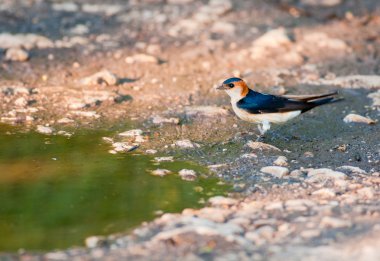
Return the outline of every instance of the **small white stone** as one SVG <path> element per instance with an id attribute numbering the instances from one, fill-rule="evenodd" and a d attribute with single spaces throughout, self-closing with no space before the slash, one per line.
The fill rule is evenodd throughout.
<path id="1" fill-rule="evenodd" d="M 162 177 L 172 173 L 170 170 L 164 169 L 157 169 L 152 171 L 151 170 L 151 174 L 155 176 L 159 176 Z"/>
<path id="2" fill-rule="evenodd" d="M 350 166 L 340 166 L 342 167 L 338 167 L 337 169 L 344 170 L 346 170 L 352 173 L 367 174 L 366 171 L 365 171 L 362 169 L 358 167 Z"/>
<path id="3" fill-rule="evenodd" d="M 274 166 L 268 166 L 261 168 L 261 170 L 260 171 L 267 174 L 270 174 L 278 178 L 281 178 L 289 174 L 289 169 L 284 167 Z"/>
<path id="4" fill-rule="evenodd" d="M 118 79 L 116 75 L 107 70 L 103 70 L 101 71 L 96 73 L 81 80 L 80 83 L 84 85 L 96 85 L 104 83 L 107 85 L 115 85 L 118 81 Z"/>
<path id="5" fill-rule="evenodd" d="M 166 123 L 175 124 L 177 124 L 181 121 L 177 118 L 172 118 L 174 117 L 169 118 L 165 118 L 161 116 L 154 116 L 152 119 L 153 124 L 157 124 L 158 125 Z"/>
<path id="6" fill-rule="evenodd" d="M 126 137 L 132 137 L 141 136 L 143 133 L 144 132 L 140 129 L 131 129 L 133 130 L 129 130 L 118 134 L 119 136 Z"/>
<path id="7" fill-rule="evenodd" d="M 271 151 L 269 150 L 276 151 L 281 151 L 280 149 L 272 145 L 267 144 L 262 142 L 258 142 L 250 141 L 247 144 L 247 146 L 254 150 L 266 150 Z"/>
<path id="8" fill-rule="evenodd" d="M 53 128 L 47 126 L 39 125 L 38 125 L 36 130 L 38 130 L 36 131 L 42 134 L 52 134 L 54 130 Z"/>
<path id="9" fill-rule="evenodd" d="M 228 206 L 232 205 L 237 204 L 238 201 L 236 199 L 224 197 L 222 196 L 214 196 L 216 197 L 212 197 L 207 201 L 213 206 Z"/>
<path id="10" fill-rule="evenodd" d="M 156 154 L 157 152 L 158 151 L 153 149 L 149 149 L 144 152 L 147 154 Z"/>
<path id="11" fill-rule="evenodd" d="M 125 60 L 125 62 L 129 64 L 138 63 L 157 63 L 160 61 L 156 57 L 151 55 L 140 53 L 141 54 L 137 54 L 130 56 L 128 56 Z"/>
<path id="12" fill-rule="evenodd" d="M 155 156 L 154 161 L 159 162 L 172 162 L 174 161 L 174 157 L 170 156 L 166 157 L 156 157 Z"/>
<path id="13" fill-rule="evenodd" d="M 361 197 L 367 199 L 373 199 L 375 195 L 375 192 L 373 188 L 369 187 L 366 187 L 359 189 L 355 192 Z"/>
<path id="14" fill-rule="evenodd" d="M 85 239 L 85 243 L 86 247 L 91 248 L 99 247 L 100 246 L 105 242 L 106 238 L 101 236 L 91 236 Z"/>
<path id="15" fill-rule="evenodd" d="M 317 190 L 312 193 L 312 195 L 314 195 L 318 196 L 322 198 L 331 198 L 336 196 L 336 192 L 334 190 L 327 188 L 324 188 Z"/>
<path id="16" fill-rule="evenodd" d="M 287 158 L 284 156 L 280 156 L 274 161 L 274 165 L 285 167 L 288 166 Z"/>
<path id="17" fill-rule="evenodd" d="M 28 102 L 24 97 L 20 97 L 16 99 L 14 103 L 15 105 L 19 107 L 23 107 L 27 106 Z"/>
<path id="18" fill-rule="evenodd" d="M 175 142 L 175 145 L 180 148 L 199 148 L 200 146 L 200 145 L 191 141 L 187 139 L 183 139 L 185 140 L 179 140 Z"/>
<path id="19" fill-rule="evenodd" d="M 58 120 L 57 123 L 64 124 L 66 124 L 74 122 L 74 120 L 67 118 L 62 118 Z"/>
<path id="20" fill-rule="evenodd" d="M 5 60 L 8 61 L 16 61 L 23 62 L 28 60 L 29 59 L 29 55 L 28 52 L 18 47 L 14 47 L 7 49 L 5 55 Z"/>
<path id="21" fill-rule="evenodd" d="M 340 179 L 346 179 L 347 177 L 347 175 L 341 172 L 330 170 L 332 169 L 325 168 L 322 168 L 318 169 L 312 169 L 308 170 L 308 172 L 307 176 L 309 177 L 306 179 L 310 182 L 321 182 L 325 181 L 329 179 L 335 180 Z"/>
<path id="22" fill-rule="evenodd" d="M 367 117 L 362 116 L 357 114 L 349 114 L 342 120 L 346 123 L 353 123 L 351 122 L 357 123 L 361 123 L 369 124 L 374 124 L 377 123 L 373 120 Z"/>
<path id="23" fill-rule="evenodd" d="M 183 169 L 179 171 L 179 175 L 183 180 L 190 181 L 194 181 L 197 177 L 197 173 L 193 170 L 187 169 Z"/>
<path id="24" fill-rule="evenodd" d="M 338 228 L 347 227 L 351 226 L 351 222 L 350 221 L 341 219 L 328 216 L 326 216 L 322 218 L 320 225 L 321 227 L 325 227 Z"/>

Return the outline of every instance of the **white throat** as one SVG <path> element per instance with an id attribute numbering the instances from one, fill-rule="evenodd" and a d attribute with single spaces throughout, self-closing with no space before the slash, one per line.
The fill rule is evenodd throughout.
<path id="1" fill-rule="evenodd" d="M 231 100 L 231 102 L 236 102 L 243 98 L 242 94 L 240 93 L 242 92 L 241 88 L 236 87 L 231 89 L 225 90 L 228 95 L 230 96 Z"/>

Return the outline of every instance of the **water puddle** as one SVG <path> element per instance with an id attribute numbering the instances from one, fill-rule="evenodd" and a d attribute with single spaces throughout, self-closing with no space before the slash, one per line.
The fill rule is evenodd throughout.
<path id="1" fill-rule="evenodd" d="M 163 168 L 176 172 L 184 168 L 193 169 L 200 173 L 206 173 L 205 169 L 188 162 L 168 162 L 155 165 L 150 156 L 132 154 L 114 155 L 108 153 L 109 145 L 103 143 L 101 139 L 105 132 L 84 131 L 69 138 L 61 136 L 45 136 L 34 132 L 22 133 L 9 126 L 0 126 L 0 251 L 15 251 L 19 249 L 36 250 L 47 250 L 82 245 L 85 238 L 92 235 L 106 235 L 111 233 L 127 231 L 145 221 L 153 219 L 157 211 L 176 212 L 188 207 L 199 207 L 202 201 L 213 195 L 223 194 L 228 187 L 217 184 L 219 180 L 212 178 L 200 178 L 194 182 L 184 181 L 175 173 L 162 178 L 150 175 L 149 170 Z"/>

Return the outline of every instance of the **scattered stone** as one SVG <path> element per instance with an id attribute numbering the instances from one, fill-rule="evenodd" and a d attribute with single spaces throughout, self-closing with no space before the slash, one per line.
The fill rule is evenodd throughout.
<path id="1" fill-rule="evenodd" d="M 54 43 L 49 39 L 43 36 L 34 34 L 19 34 L 1 33 L 0 36 L 0 48 L 3 49 L 16 48 L 20 48 L 22 47 L 28 50 L 32 49 L 33 48 L 54 48 Z"/>
<path id="2" fill-rule="evenodd" d="M 228 209 L 218 208 L 209 207 L 205 207 L 201 209 L 200 209 L 197 214 L 198 217 L 207 219 L 213 221 L 213 222 L 222 223 L 226 221 L 226 217 L 232 212 Z"/>
<path id="3" fill-rule="evenodd" d="M 341 219 L 328 216 L 324 216 L 326 217 L 323 217 L 320 223 L 320 226 L 324 228 L 338 228 L 349 227 L 351 226 L 351 222 L 350 221 Z"/>
<path id="4" fill-rule="evenodd" d="M 186 116 L 197 116 L 199 115 L 207 117 L 213 117 L 221 115 L 228 115 L 228 111 L 225 109 L 219 107 L 213 106 L 190 106 L 185 108 L 185 112 Z"/>
<path id="5" fill-rule="evenodd" d="M 88 34 L 90 31 L 89 27 L 83 24 L 79 24 L 75 25 L 73 28 L 72 27 L 69 31 L 70 34 L 77 35 L 81 35 Z"/>
<path id="6" fill-rule="evenodd" d="M 107 16 L 111 16 L 117 14 L 121 12 L 125 9 L 125 6 L 123 5 L 111 4 L 107 3 L 109 4 L 83 4 L 82 6 L 82 10 L 83 12 L 92 13 L 103 13 Z"/>
<path id="7" fill-rule="evenodd" d="M 136 145 L 131 145 L 125 142 L 116 142 L 112 144 L 113 150 L 113 151 L 118 152 L 129 152 L 134 150 L 138 148 L 138 146 Z"/>
<path id="8" fill-rule="evenodd" d="M 100 236 L 90 236 L 85 239 L 85 243 L 86 247 L 91 248 L 101 247 L 105 245 L 107 240 L 106 241 L 106 237 Z"/>
<path id="9" fill-rule="evenodd" d="M 166 157 L 156 157 L 155 156 L 154 161 L 159 162 L 172 162 L 174 161 L 174 157 L 170 156 Z"/>
<path id="10" fill-rule="evenodd" d="M 341 172 L 330 170 L 332 169 L 325 168 L 321 168 L 319 169 L 309 169 L 307 175 L 307 180 L 310 182 L 321 182 L 325 181 L 329 179 L 335 180 L 340 179 L 346 179 L 347 177 L 347 175 Z"/>
<path id="11" fill-rule="evenodd" d="M 335 6 L 341 4 L 342 0 L 301 0 L 301 3 L 305 5 L 313 6 L 330 7 Z"/>
<path id="12" fill-rule="evenodd" d="M 71 12 L 75 12 L 79 9 L 77 4 L 72 2 L 65 2 L 61 3 L 53 3 L 52 5 L 52 9 L 56 11 Z"/>
<path id="13" fill-rule="evenodd" d="M 346 123 L 353 123 L 351 122 L 360 123 L 371 124 L 375 124 L 375 121 L 367 117 L 362 116 L 357 114 L 349 114 L 342 120 Z"/>
<path id="14" fill-rule="evenodd" d="M 368 97 L 372 99 L 373 101 L 372 106 L 376 107 L 380 107 L 380 90 L 377 91 L 369 94 L 368 93 Z M 379 86 L 380 84 L 380 83 L 379 81 Z M 378 80 L 380 81 L 380 79 Z"/>
<path id="15" fill-rule="evenodd" d="M 159 63 L 159 59 L 154 56 L 146 54 L 136 54 L 132 56 L 129 56 L 125 59 L 126 63 L 130 64 L 137 63 Z"/>
<path id="16" fill-rule="evenodd" d="M 149 149 L 144 152 L 147 154 L 156 154 L 157 152 L 158 151 L 153 149 Z"/>
<path id="17" fill-rule="evenodd" d="M 350 166 L 340 166 L 342 167 L 338 167 L 337 169 L 342 170 L 346 170 L 350 172 L 351 173 L 367 174 L 366 171 L 365 171 L 362 169 L 358 167 Z"/>
<path id="18" fill-rule="evenodd" d="M 282 211 L 283 209 L 283 203 L 280 201 L 276 201 L 278 202 L 272 202 L 266 205 L 265 208 L 267 210 L 271 211 L 275 210 Z"/>
<path id="19" fill-rule="evenodd" d="M 274 165 L 285 167 L 288 166 L 287 158 L 284 156 L 280 156 L 274 161 Z"/>
<path id="20" fill-rule="evenodd" d="M 259 150 L 264 151 L 262 150 L 271 151 L 269 150 L 276 151 L 281 151 L 280 149 L 272 145 L 267 144 L 262 142 L 249 141 L 247 144 L 251 149 L 255 150 Z"/>
<path id="21" fill-rule="evenodd" d="M 115 142 L 114 141 L 112 138 L 108 137 L 102 137 L 102 140 L 107 143 L 111 144 Z"/>
<path id="22" fill-rule="evenodd" d="M 41 125 L 38 125 L 36 131 L 42 134 L 52 134 L 54 131 L 54 129 L 50 127 Z"/>
<path id="23" fill-rule="evenodd" d="M 24 97 L 20 97 L 16 99 L 14 103 L 17 107 L 26 107 L 28 104 L 27 98 L 26 100 Z"/>
<path id="24" fill-rule="evenodd" d="M 21 48 L 17 47 L 14 47 L 7 49 L 5 53 L 5 60 L 8 61 L 14 61 L 23 62 L 28 60 L 29 59 L 29 55 L 27 51 L 26 51 Z"/>
<path id="25" fill-rule="evenodd" d="M 211 205 L 215 207 L 228 206 L 234 205 L 238 203 L 238 201 L 236 199 L 224 197 L 222 196 L 217 196 L 210 198 L 208 201 Z"/>
<path id="26" fill-rule="evenodd" d="M 300 178 L 304 176 L 305 175 L 303 171 L 301 170 L 294 170 L 290 172 L 289 176 L 295 178 Z"/>
<path id="27" fill-rule="evenodd" d="M 132 137 L 141 136 L 143 133 L 144 132 L 140 129 L 131 129 L 133 130 L 126 131 L 118 134 L 119 136 L 126 137 Z"/>
<path id="28" fill-rule="evenodd" d="M 261 170 L 260 171 L 267 174 L 270 174 L 278 178 L 282 178 L 287 175 L 289 174 L 289 169 L 284 167 L 274 166 L 268 166 L 261 168 Z"/>
<path id="29" fill-rule="evenodd" d="M 200 145 L 191 141 L 187 139 L 183 140 L 179 140 L 175 142 L 175 146 L 177 146 L 177 147 L 186 149 L 187 148 L 199 148 L 200 146 Z"/>
<path id="30" fill-rule="evenodd" d="M 366 187 L 359 189 L 355 192 L 361 197 L 367 199 L 373 199 L 375 195 L 375 192 L 373 188 L 369 187 Z"/>
<path id="31" fill-rule="evenodd" d="M 327 188 L 323 188 L 313 192 L 312 195 L 318 196 L 325 199 L 330 198 L 332 198 L 336 196 L 336 192 L 334 190 Z"/>
<path id="32" fill-rule="evenodd" d="M 329 37 L 327 34 L 320 32 L 313 32 L 305 35 L 304 34 L 300 48 L 301 49 L 303 49 L 306 45 L 306 48 L 310 48 L 319 49 L 326 51 L 333 51 L 338 54 L 342 54 L 348 52 L 349 48 L 347 44 L 343 41 L 341 39 L 333 38 Z"/>
<path id="33" fill-rule="evenodd" d="M 151 174 L 155 176 L 159 176 L 162 177 L 172 173 L 170 170 L 164 169 L 157 169 L 152 171 L 151 170 Z"/>
<path id="34" fill-rule="evenodd" d="M 316 206 L 315 205 L 315 203 L 313 201 L 305 199 L 293 199 L 291 200 L 287 200 L 285 203 L 285 207 L 287 210 L 294 211 L 305 211 L 310 207 Z"/>
<path id="35" fill-rule="evenodd" d="M 347 76 L 337 77 L 333 79 L 321 79 L 319 82 L 324 85 L 331 85 L 340 86 L 346 88 L 367 88 L 365 89 L 379 88 L 380 86 L 380 76 L 378 75 L 349 75 L 351 76 Z"/>
<path id="36" fill-rule="evenodd" d="M 162 124 L 166 123 L 175 124 L 179 124 L 180 120 L 178 118 L 170 117 L 172 118 L 167 118 L 160 116 L 154 116 L 152 119 L 152 123 L 155 124 L 159 125 Z"/>
<path id="37" fill-rule="evenodd" d="M 70 137 L 74 134 L 66 131 L 61 130 L 56 133 L 59 135 L 61 135 L 66 137 Z"/>
<path id="38" fill-rule="evenodd" d="M 179 174 L 182 179 L 188 181 L 194 181 L 197 177 L 197 173 L 193 170 L 187 169 L 183 169 L 179 171 Z"/>
<path id="39" fill-rule="evenodd" d="M 80 82 L 81 84 L 86 85 L 96 85 L 100 84 L 113 85 L 117 84 L 118 80 L 117 76 L 107 70 L 103 70 L 99 72 L 87 77 L 82 79 Z"/>
<path id="40" fill-rule="evenodd" d="M 301 231 L 300 236 L 303 238 L 308 239 L 320 236 L 321 235 L 321 231 L 316 229 L 311 229 L 307 230 Z"/>
<path id="41" fill-rule="evenodd" d="M 210 30 L 211 30 L 211 32 L 219 34 L 234 35 L 235 31 L 235 25 L 232 24 L 232 23 L 220 21 L 216 21 L 212 26 Z"/>
<path id="42" fill-rule="evenodd" d="M 57 123 L 62 124 L 67 124 L 72 123 L 75 121 L 71 119 L 64 117 L 66 118 L 62 118 L 58 120 L 57 119 Z"/>
<path id="43" fill-rule="evenodd" d="M 245 238 L 256 243 L 256 244 L 261 245 L 265 243 L 267 241 L 269 241 L 273 239 L 275 232 L 274 228 L 268 225 L 267 225 L 259 227 L 257 230 L 253 231 L 250 231 L 245 234 Z"/>
<path id="44" fill-rule="evenodd" d="M 95 112 L 97 111 L 71 111 L 72 114 L 82 117 L 93 118 L 97 119 L 100 118 L 100 115 Z"/>
<path id="45" fill-rule="evenodd" d="M 254 41 L 253 46 L 256 48 L 278 48 L 282 46 L 287 46 L 291 45 L 291 42 L 284 28 L 280 28 L 269 31 Z"/>

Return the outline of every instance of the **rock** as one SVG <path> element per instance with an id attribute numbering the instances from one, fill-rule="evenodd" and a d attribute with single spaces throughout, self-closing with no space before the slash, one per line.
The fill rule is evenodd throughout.
<path id="1" fill-rule="evenodd" d="M 26 107 L 28 105 L 28 101 L 23 97 L 20 97 L 16 99 L 14 103 L 17 107 Z"/>
<path id="2" fill-rule="evenodd" d="M 245 234 L 245 238 L 256 243 L 256 244 L 261 245 L 267 241 L 273 240 L 275 232 L 274 228 L 268 225 L 266 225 L 261 227 L 254 231 L 250 231 Z"/>
<path id="3" fill-rule="evenodd" d="M 72 27 L 69 31 L 70 34 L 77 35 L 81 35 L 88 34 L 90 31 L 89 27 L 83 24 L 79 24 L 75 25 L 73 28 Z"/>
<path id="4" fill-rule="evenodd" d="M 325 199 L 330 198 L 332 198 L 336 196 L 336 192 L 334 190 L 327 188 L 324 188 L 317 190 L 312 193 L 312 195 L 314 195 Z"/>
<path id="5" fill-rule="evenodd" d="M 325 181 L 329 179 L 333 180 L 342 179 L 346 179 L 347 177 L 347 175 L 341 172 L 330 170 L 332 169 L 325 168 L 322 168 L 318 169 L 312 169 L 308 170 L 307 177 L 307 181 L 312 182 L 321 182 Z"/>
<path id="6" fill-rule="evenodd" d="M 372 106 L 377 107 L 379 107 L 380 105 L 380 90 L 377 91 L 369 94 L 368 93 L 368 97 L 372 99 L 373 101 L 373 102 Z M 379 80 L 379 86 L 380 84 L 380 78 Z"/>
<path id="7" fill-rule="evenodd" d="M 71 119 L 64 117 L 66 118 L 62 118 L 58 120 L 57 119 L 57 123 L 62 124 L 67 124 L 72 123 L 75 121 Z"/>
<path id="8" fill-rule="evenodd" d="M 292 43 L 287 35 L 286 30 L 283 28 L 280 28 L 269 31 L 254 41 L 253 46 L 256 48 L 278 48 L 282 46 L 288 46 L 292 44 Z"/>
<path id="9" fill-rule="evenodd" d="M 292 200 L 287 200 L 285 203 L 285 207 L 287 210 L 294 211 L 305 211 L 310 207 L 316 206 L 315 205 L 315 203 L 313 201 L 304 199 L 294 199 Z"/>
<path id="10" fill-rule="evenodd" d="M 47 126 L 39 125 L 38 124 L 36 131 L 42 134 L 52 134 L 54 130 L 53 128 Z"/>
<path id="11" fill-rule="evenodd" d="M 300 178 L 304 176 L 305 175 L 303 171 L 301 170 L 294 170 L 290 172 L 289 176 L 295 178 Z"/>
<path id="12" fill-rule="evenodd" d="M 283 209 L 283 203 L 280 201 L 276 201 L 278 202 L 272 202 L 268 204 L 265 206 L 265 210 L 271 211 L 275 210 L 282 211 Z"/>
<path id="13" fill-rule="evenodd" d="M 101 247 L 105 245 L 107 240 L 106 241 L 106 237 L 100 236 L 90 236 L 85 239 L 85 243 L 86 247 L 91 248 Z"/>
<path id="14" fill-rule="evenodd" d="M 118 134 L 119 136 L 126 137 L 132 137 L 141 136 L 143 133 L 144 132 L 140 129 L 131 129 L 133 130 L 126 131 Z"/>
<path id="15" fill-rule="evenodd" d="M 139 147 L 135 145 L 131 145 L 125 142 L 116 142 L 112 144 L 113 150 L 116 152 L 129 152 L 134 150 Z"/>
<path id="16" fill-rule="evenodd" d="M 155 176 L 159 176 L 162 177 L 172 173 L 170 170 L 164 169 L 157 169 L 152 171 L 151 170 L 151 174 Z"/>
<path id="17" fill-rule="evenodd" d="M 320 226 L 324 228 L 338 228 L 349 227 L 351 226 L 351 222 L 350 221 L 341 219 L 328 216 L 324 216 L 326 217 L 323 217 L 320 223 Z"/>
<path id="18" fill-rule="evenodd" d="M 179 124 L 180 121 L 179 118 L 173 118 L 175 117 L 167 118 L 160 116 L 154 116 L 152 119 L 152 123 L 155 124 L 159 125 L 162 124 L 166 123 L 175 124 Z"/>
<path id="19" fill-rule="evenodd" d="M 247 146 L 254 150 L 259 150 L 264 151 L 262 150 L 273 151 L 281 151 L 280 149 L 272 145 L 267 144 L 262 142 L 249 141 L 247 144 Z"/>
<path id="20" fill-rule="evenodd" d="M 89 4 L 87 3 L 82 5 L 82 10 L 83 12 L 92 13 L 103 13 L 107 16 L 111 16 L 117 14 L 121 12 L 125 9 L 125 6 L 124 5 L 112 4 L 108 3 L 106 4 Z"/>
<path id="21" fill-rule="evenodd" d="M 34 48 L 54 48 L 54 43 L 49 39 L 43 36 L 34 34 L 19 34 L 1 33 L 0 36 L 0 48 L 3 49 L 15 48 L 19 48 L 23 47 L 28 50 Z"/>
<path id="22" fill-rule="evenodd" d="M 284 167 L 288 166 L 287 158 L 284 156 L 280 156 L 273 162 L 274 164 L 275 165 Z"/>
<path id="23" fill-rule="evenodd" d="M 267 174 L 270 174 L 278 178 L 281 178 L 289 174 L 289 169 L 284 167 L 274 166 L 268 166 L 261 168 L 261 170 L 260 171 Z"/>
<path id="24" fill-rule="evenodd" d="M 65 2 L 61 3 L 53 3 L 51 7 L 52 7 L 53 10 L 57 11 L 70 12 L 74 12 L 78 11 L 79 8 L 77 4 L 72 2 Z"/>
<path id="25" fill-rule="evenodd" d="M 212 33 L 223 34 L 230 35 L 234 35 L 235 31 L 235 25 L 234 25 L 231 23 L 219 21 L 217 21 L 212 25 L 211 30 Z"/>
<path id="26" fill-rule="evenodd" d="M 199 148 L 200 146 L 200 145 L 191 141 L 187 139 L 183 140 L 179 140 L 175 142 L 175 146 L 179 147 L 180 148 Z"/>
<path id="27" fill-rule="evenodd" d="M 320 236 L 321 235 L 321 231 L 317 229 L 308 229 L 310 230 L 305 230 L 301 231 L 300 236 L 303 238 L 308 239 Z"/>
<path id="28" fill-rule="evenodd" d="M 103 70 L 101 71 L 96 73 L 81 80 L 80 83 L 84 85 L 96 85 L 105 83 L 107 85 L 113 85 L 117 84 L 118 80 L 117 76 L 107 70 Z"/>
<path id="29" fill-rule="evenodd" d="M 157 152 L 158 151 L 153 149 L 149 149 L 144 152 L 147 154 L 156 154 Z"/>
<path id="30" fill-rule="evenodd" d="M 355 192 L 362 198 L 369 199 L 373 199 L 375 195 L 375 192 L 373 188 L 369 187 L 366 187 L 359 189 Z"/>
<path id="31" fill-rule="evenodd" d="M 71 111 L 70 113 L 74 115 L 82 117 L 93 118 L 97 119 L 100 118 L 100 115 L 95 112 L 97 111 Z"/>
<path id="32" fill-rule="evenodd" d="M 7 49 L 5 53 L 5 60 L 8 61 L 16 61 L 23 62 L 28 60 L 29 59 L 29 55 L 27 51 L 26 51 L 21 48 L 17 47 L 14 47 Z"/>
<path id="33" fill-rule="evenodd" d="M 330 7 L 338 5 L 342 3 L 342 0 L 300 0 L 301 4 L 312 6 Z"/>
<path id="34" fill-rule="evenodd" d="M 351 173 L 367 174 L 366 171 L 365 171 L 358 167 L 350 166 L 340 166 L 342 167 L 338 167 L 337 169 L 342 170 L 346 170 L 350 172 Z"/>
<path id="35" fill-rule="evenodd" d="M 223 115 L 228 115 L 228 111 L 225 109 L 219 107 L 213 106 L 189 106 L 185 108 L 185 112 L 186 116 L 197 116 L 199 115 L 207 117 L 213 117 Z"/>
<path id="36" fill-rule="evenodd" d="M 179 171 L 179 175 L 183 180 L 190 181 L 194 181 L 197 177 L 197 173 L 193 170 L 187 169 L 183 169 Z"/>
<path id="37" fill-rule="evenodd" d="M 156 162 L 172 162 L 174 161 L 174 157 L 170 156 L 166 157 L 155 157 L 154 160 Z"/>
<path id="38" fill-rule="evenodd" d="M 330 37 L 326 34 L 321 32 L 313 32 L 305 35 L 303 37 L 302 41 L 301 46 L 305 46 L 308 48 L 320 49 L 326 51 L 334 51 L 340 53 L 344 53 L 348 51 L 349 49 L 348 45 L 343 41 L 339 39 Z"/>
<path id="39" fill-rule="evenodd" d="M 227 209 L 217 208 L 207 207 L 203 207 L 205 208 L 200 209 L 197 214 L 198 217 L 203 218 L 210 220 L 214 222 L 221 223 L 225 222 L 226 218 L 231 212 L 231 211 Z"/>
<path id="40" fill-rule="evenodd" d="M 333 85 L 340 86 L 346 88 L 364 88 L 369 89 L 376 88 L 380 88 L 380 76 L 378 75 L 351 75 L 349 76 L 345 76 L 337 77 L 333 79 L 329 80 L 330 79 L 325 79 L 319 80 L 320 84 L 327 85 Z"/>
<path id="41" fill-rule="evenodd" d="M 137 54 L 130 56 L 126 57 L 125 62 L 129 64 L 138 63 L 159 63 L 159 59 L 154 56 L 146 54 L 144 54 L 140 53 L 142 54 Z"/>
<path id="42" fill-rule="evenodd" d="M 237 204 L 239 202 L 236 199 L 224 197 L 225 196 L 213 196 L 215 197 L 211 197 L 208 201 L 211 205 L 215 207 L 225 206 L 229 206 Z"/>
<path id="43" fill-rule="evenodd" d="M 346 123 L 353 123 L 351 122 L 360 123 L 371 124 L 375 124 L 375 121 L 367 117 L 362 116 L 357 114 L 349 114 L 342 120 Z"/>

